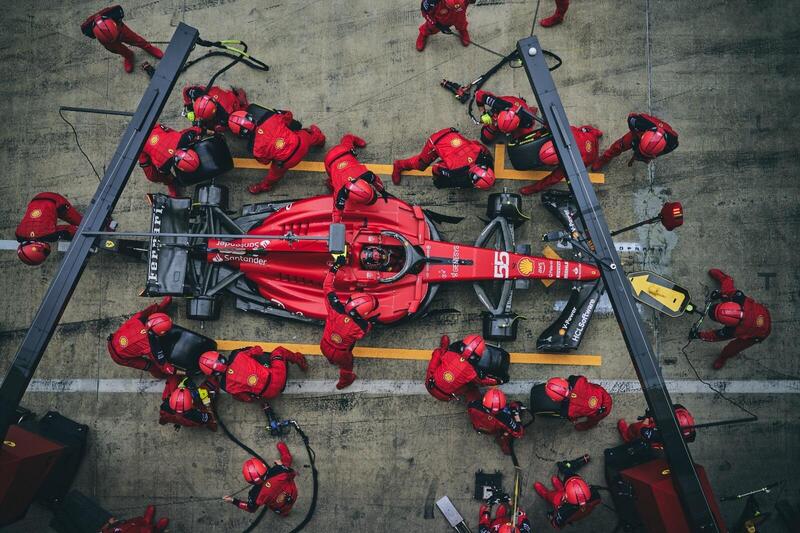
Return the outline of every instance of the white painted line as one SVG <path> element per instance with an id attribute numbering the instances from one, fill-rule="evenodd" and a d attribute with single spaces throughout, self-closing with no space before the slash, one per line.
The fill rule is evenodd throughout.
<path id="1" fill-rule="evenodd" d="M 16 251 L 19 245 L 19 242 L 15 240 L 0 240 L 0 250 Z M 66 252 L 69 248 L 69 241 L 58 241 L 57 250 L 60 252 Z"/>
<path id="2" fill-rule="evenodd" d="M 76 379 L 33 379 L 27 392 L 46 393 L 144 393 L 160 394 L 163 390 L 163 381 L 147 379 L 98 379 L 80 378 Z M 428 395 L 421 381 L 401 380 L 358 380 L 346 390 L 342 391 L 335 389 L 335 379 L 329 380 L 315 380 L 289 381 L 283 394 L 291 395 L 312 394 L 350 394 L 348 393 L 411 395 Z M 743 380 L 733 381 L 715 380 L 709 382 L 716 388 L 726 393 L 737 394 L 800 394 L 800 380 Z M 703 384 L 695 380 L 666 380 L 666 386 L 671 393 L 692 394 L 715 394 Z M 641 387 L 637 380 L 591 380 L 606 388 L 609 392 L 614 394 L 641 393 Z M 542 381 L 519 381 L 506 384 L 500 387 L 509 394 L 528 394 L 532 386 Z"/>

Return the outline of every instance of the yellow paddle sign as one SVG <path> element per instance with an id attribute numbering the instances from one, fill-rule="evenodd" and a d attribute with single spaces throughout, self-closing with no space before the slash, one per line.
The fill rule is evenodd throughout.
<path id="1" fill-rule="evenodd" d="M 643 271 L 629 274 L 628 278 L 631 284 L 634 297 L 640 302 L 659 311 L 671 317 L 678 317 L 686 311 L 690 301 L 690 296 L 687 290 L 677 285 L 672 281 L 652 272 Z"/>

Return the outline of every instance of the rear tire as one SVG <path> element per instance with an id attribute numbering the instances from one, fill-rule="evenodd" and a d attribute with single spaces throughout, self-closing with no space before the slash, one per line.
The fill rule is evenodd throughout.
<path id="1" fill-rule="evenodd" d="M 488 198 L 486 214 L 490 220 L 498 217 L 502 217 L 515 227 L 518 227 L 529 219 L 522 213 L 522 198 L 520 194 L 503 192 L 490 194 Z"/>
<path id="2" fill-rule="evenodd" d="M 187 318 L 194 320 L 207 321 L 214 321 L 219 318 L 220 310 L 219 302 L 214 297 L 202 296 L 187 299 L 186 308 Z"/>

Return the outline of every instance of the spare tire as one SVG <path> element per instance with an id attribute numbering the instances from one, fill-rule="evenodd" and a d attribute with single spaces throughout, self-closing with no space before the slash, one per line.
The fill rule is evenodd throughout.
<path id="1" fill-rule="evenodd" d="M 234 167 L 232 156 L 225 140 L 221 135 L 216 134 L 199 141 L 187 148 L 196 152 L 200 160 L 200 165 L 197 171 L 189 173 L 175 169 L 178 186 L 187 186 L 208 181 L 220 176 Z"/>
<path id="2" fill-rule="evenodd" d="M 544 166 L 539 158 L 539 153 L 542 146 L 547 142 L 552 139 L 552 134 L 548 132 L 543 134 L 538 130 L 526 136 L 508 143 L 507 147 L 507 151 L 513 168 L 517 170 L 530 170 L 540 168 Z"/>

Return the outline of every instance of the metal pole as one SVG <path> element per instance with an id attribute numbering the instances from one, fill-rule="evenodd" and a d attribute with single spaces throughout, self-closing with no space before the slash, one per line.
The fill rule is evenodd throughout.
<path id="1" fill-rule="evenodd" d="M 610 234 L 612 237 L 624 232 L 634 229 L 643 225 L 650 224 L 660 220 L 660 215 L 650 219 L 644 220 L 612 232 Z"/>
<path id="2" fill-rule="evenodd" d="M 241 234 L 236 235 L 219 233 L 207 234 L 176 233 L 136 232 L 118 232 L 99 231 L 95 232 L 83 232 L 87 236 L 105 236 L 125 238 L 130 237 L 137 237 L 190 238 L 214 238 L 221 239 L 225 238 L 236 239 L 266 239 L 296 241 L 328 241 L 330 237 L 328 235 L 320 236 L 294 235 L 290 234 L 284 235 Z"/>
<path id="3" fill-rule="evenodd" d="M 98 231 L 104 227 L 137 161 L 138 155 L 164 107 L 185 62 L 199 37 L 197 30 L 180 22 L 155 74 L 145 92 L 113 156 L 73 240 L 59 267 L 0 387 L 0 436 L 6 436 L 9 426 L 15 422 L 15 410 L 22 398 L 77 284 L 81 276 L 95 238 L 83 233 Z"/>
<path id="4" fill-rule="evenodd" d="M 658 361 L 645 332 L 645 327 L 636 307 L 631 286 L 623 269 L 602 210 L 590 181 L 539 42 L 535 36 L 519 40 L 517 46 L 537 102 L 553 135 L 553 141 L 584 223 L 595 247 L 597 256 L 606 264 L 600 264 L 600 270 L 619 325 L 650 410 L 661 432 L 666 458 L 670 466 L 672 479 L 691 530 L 695 532 L 715 532 L 719 530 L 694 467 L 694 463 L 681 433 Z"/>
<path id="5" fill-rule="evenodd" d="M 73 107 L 69 106 L 60 106 L 58 111 L 68 111 L 84 113 L 102 114 L 106 115 L 129 116 L 134 116 L 133 112 L 109 110 L 94 108 Z"/>

